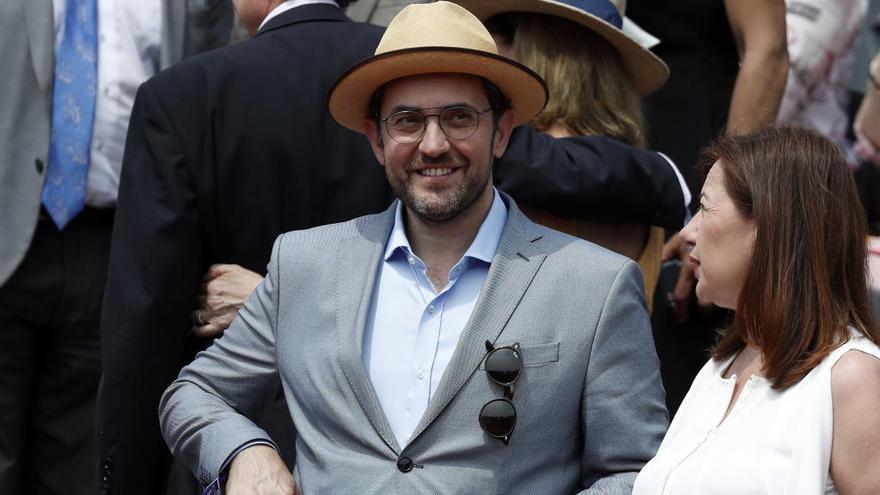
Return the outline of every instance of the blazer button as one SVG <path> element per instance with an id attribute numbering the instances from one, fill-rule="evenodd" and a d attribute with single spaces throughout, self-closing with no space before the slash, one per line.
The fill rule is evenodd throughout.
<path id="1" fill-rule="evenodd" d="M 42 160 L 38 158 L 36 158 L 34 163 L 36 171 L 40 174 L 42 174 L 44 169 L 44 164 Z"/>
<path id="2" fill-rule="evenodd" d="M 401 457 L 397 462 L 398 469 L 402 472 L 406 473 L 411 471 L 413 467 L 413 462 L 410 458 L 406 457 Z"/>

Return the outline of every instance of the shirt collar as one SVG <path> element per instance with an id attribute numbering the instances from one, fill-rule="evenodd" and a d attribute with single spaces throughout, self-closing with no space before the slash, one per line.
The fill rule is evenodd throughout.
<path id="1" fill-rule="evenodd" d="M 339 7 L 335 0 L 286 0 L 286 1 L 274 8 L 261 23 L 258 29 L 258 31 L 264 27 L 269 20 L 293 8 L 305 5 L 314 4 L 326 4 Z"/>
<path id="2" fill-rule="evenodd" d="M 496 251 L 506 224 L 508 211 L 497 190 L 493 186 L 493 202 L 489 212 L 480 227 L 476 236 L 462 258 L 472 258 L 491 263 Z M 403 203 L 398 202 L 395 212 L 394 224 L 385 249 L 384 258 L 387 262 L 399 249 L 409 254 L 412 250 L 405 231 L 403 217 Z"/>

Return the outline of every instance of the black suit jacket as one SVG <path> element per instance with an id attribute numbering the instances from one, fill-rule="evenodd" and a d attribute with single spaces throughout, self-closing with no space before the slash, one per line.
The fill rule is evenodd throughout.
<path id="1" fill-rule="evenodd" d="M 108 493 L 162 494 L 169 461 L 168 451 L 161 438 L 157 418 L 158 400 L 166 387 L 205 344 L 191 334 L 190 313 L 198 307 L 196 296 L 203 276 L 212 263 L 235 263 L 264 274 L 273 240 L 279 233 L 347 219 L 385 209 L 392 198 L 383 170 L 376 161 L 365 137 L 336 125 L 326 110 L 326 95 L 333 82 L 353 63 L 372 54 L 382 33 L 379 27 L 351 22 L 334 6 L 311 5 L 294 8 L 273 19 L 252 39 L 193 58 L 157 75 L 140 88 L 133 109 L 123 164 L 102 322 L 102 353 L 104 370 L 98 405 L 99 476 Z M 591 212 L 608 221 L 610 211 L 620 211 L 619 220 L 637 224 L 667 217 L 680 224 L 684 209 L 680 191 L 670 167 L 655 154 L 635 151 L 603 138 L 554 141 L 528 128 L 519 128 L 508 152 L 496 165 L 500 186 L 535 204 L 548 204 L 555 213 L 572 217 Z"/>

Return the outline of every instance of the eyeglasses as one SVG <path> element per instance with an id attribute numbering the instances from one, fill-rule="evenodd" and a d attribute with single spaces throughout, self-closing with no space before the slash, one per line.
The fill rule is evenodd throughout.
<path id="1" fill-rule="evenodd" d="M 451 107 L 437 107 L 418 110 L 406 110 L 395 112 L 382 120 L 390 137 L 395 141 L 402 144 L 412 144 L 422 139 L 427 126 L 427 118 L 432 117 L 437 117 L 440 128 L 447 137 L 454 140 L 464 140 L 470 138 L 477 130 L 481 115 L 492 110 L 491 107 L 483 111 L 479 111 L 469 106 L 453 106 Z M 422 113 L 426 110 L 440 110 L 439 113 Z"/>
<path id="2" fill-rule="evenodd" d="M 488 339 L 485 343 L 488 354 L 485 359 L 485 368 L 488 376 L 494 383 L 504 386 L 504 396 L 488 401 L 482 408 L 479 415 L 479 423 L 484 432 L 493 437 L 501 440 L 506 446 L 516 425 L 516 409 L 512 403 L 513 395 L 513 385 L 519 377 L 522 369 L 522 357 L 518 343 L 508 346 L 496 348 Z"/>

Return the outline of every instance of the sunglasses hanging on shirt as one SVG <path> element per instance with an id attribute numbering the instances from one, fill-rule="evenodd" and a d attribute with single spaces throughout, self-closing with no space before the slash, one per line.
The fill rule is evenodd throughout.
<path id="1" fill-rule="evenodd" d="M 501 440 L 506 446 L 516 425 L 516 409 L 512 402 L 514 390 L 513 385 L 520 376 L 522 369 L 522 356 L 518 342 L 511 346 L 495 347 L 488 339 L 485 343 L 487 351 L 485 359 L 485 369 L 488 376 L 495 383 L 504 387 L 503 396 L 489 401 L 482 408 L 479 415 L 479 423 L 484 432 L 490 436 Z"/>

